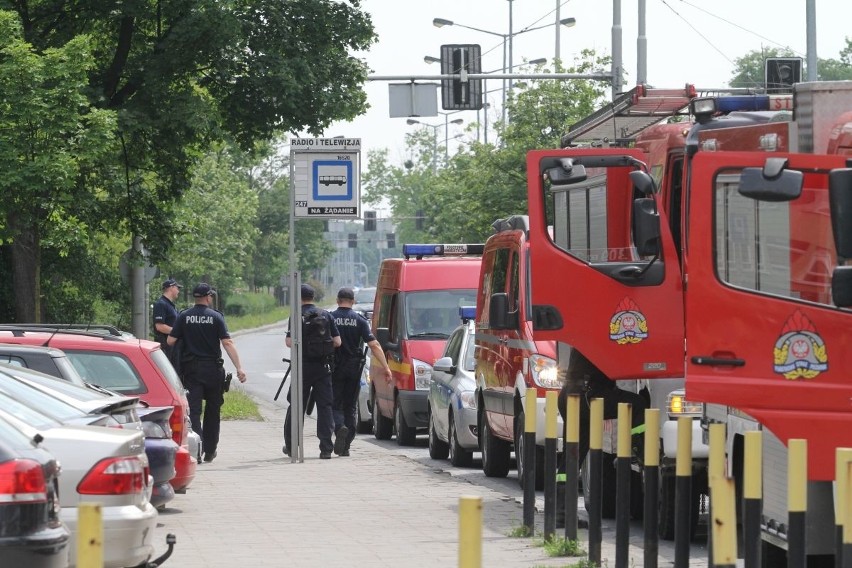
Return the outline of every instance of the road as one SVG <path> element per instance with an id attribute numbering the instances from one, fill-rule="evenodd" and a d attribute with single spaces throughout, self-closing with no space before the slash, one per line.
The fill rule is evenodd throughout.
<path id="1" fill-rule="evenodd" d="M 242 385 L 245 391 L 263 404 L 271 405 L 282 413 L 286 407 L 286 391 L 289 387 L 289 379 L 276 403 L 272 399 L 281 382 L 287 368 L 282 358 L 289 358 L 289 349 L 284 345 L 285 327 L 279 325 L 233 335 L 249 381 Z M 505 478 L 487 478 L 482 471 L 479 457 L 476 453 L 472 468 L 455 468 L 446 461 L 432 460 L 428 455 L 427 436 L 419 436 L 415 447 L 400 447 L 394 439 L 387 441 L 376 440 L 372 435 L 359 435 L 358 440 L 381 450 L 381 454 L 390 459 L 402 458 L 484 489 L 500 493 L 522 504 L 522 492 L 514 470 Z M 697 536 L 690 548 L 691 566 L 706 566 L 706 515 L 703 515 Z M 674 547 L 672 542 L 660 541 L 660 566 L 673 566 Z M 632 522 L 630 541 L 632 546 L 641 546 L 643 539 L 641 523 Z M 603 529 L 604 541 L 615 542 L 614 521 L 605 520 Z M 314 437 L 305 441 L 306 457 L 315 444 Z M 543 510 L 543 495 L 540 491 L 537 496 L 538 509 Z M 580 519 L 586 519 L 581 497 L 579 503 Z"/>

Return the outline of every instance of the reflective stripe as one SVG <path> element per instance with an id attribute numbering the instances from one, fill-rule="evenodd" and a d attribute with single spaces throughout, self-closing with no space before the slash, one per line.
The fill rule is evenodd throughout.
<path id="1" fill-rule="evenodd" d="M 393 360 L 388 361 L 389 368 L 393 371 L 400 373 L 407 374 L 405 375 L 411 374 L 411 366 L 409 363 L 397 362 Z"/>

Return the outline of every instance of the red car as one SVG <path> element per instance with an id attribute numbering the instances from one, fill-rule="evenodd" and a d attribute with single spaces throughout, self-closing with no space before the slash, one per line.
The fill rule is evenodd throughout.
<path id="1" fill-rule="evenodd" d="M 10 343 L 49 346 L 60 349 L 66 353 L 70 361 L 85 380 L 121 394 L 137 396 L 152 407 L 170 406 L 174 408 L 169 421 L 173 439 L 180 446 L 175 461 L 176 476 L 170 482 L 177 493 L 185 492 L 195 476 L 197 464 L 196 457 L 190 453 L 188 445 L 189 425 L 187 400 L 183 386 L 176 372 L 157 342 L 136 338 L 109 327 L 99 326 L 89 330 L 54 324 L 0 324 L 0 343 Z"/>

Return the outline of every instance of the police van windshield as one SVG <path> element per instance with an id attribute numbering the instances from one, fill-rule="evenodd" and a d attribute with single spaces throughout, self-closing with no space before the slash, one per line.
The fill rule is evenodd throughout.
<path id="1" fill-rule="evenodd" d="M 459 306 L 475 305 L 476 299 L 476 289 L 462 290 L 448 290 L 413 292 L 406 294 L 405 301 L 405 320 L 406 330 L 408 338 L 446 339 L 454 329 L 460 325 Z"/>

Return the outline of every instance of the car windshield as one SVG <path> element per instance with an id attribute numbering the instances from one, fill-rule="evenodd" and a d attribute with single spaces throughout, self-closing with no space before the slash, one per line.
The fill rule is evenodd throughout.
<path id="1" fill-rule="evenodd" d="M 409 338 L 447 338 L 453 330 L 461 323 L 459 315 L 459 307 L 464 306 L 476 305 L 476 289 L 461 290 L 439 290 L 415 292 L 408 293 L 405 298 L 406 309 L 405 313 L 407 334 Z"/>
<path id="2" fill-rule="evenodd" d="M 370 303 L 374 303 L 375 296 L 376 292 L 376 288 L 362 288 L 355 292 L 355 303 L 359 304 Z"/>

